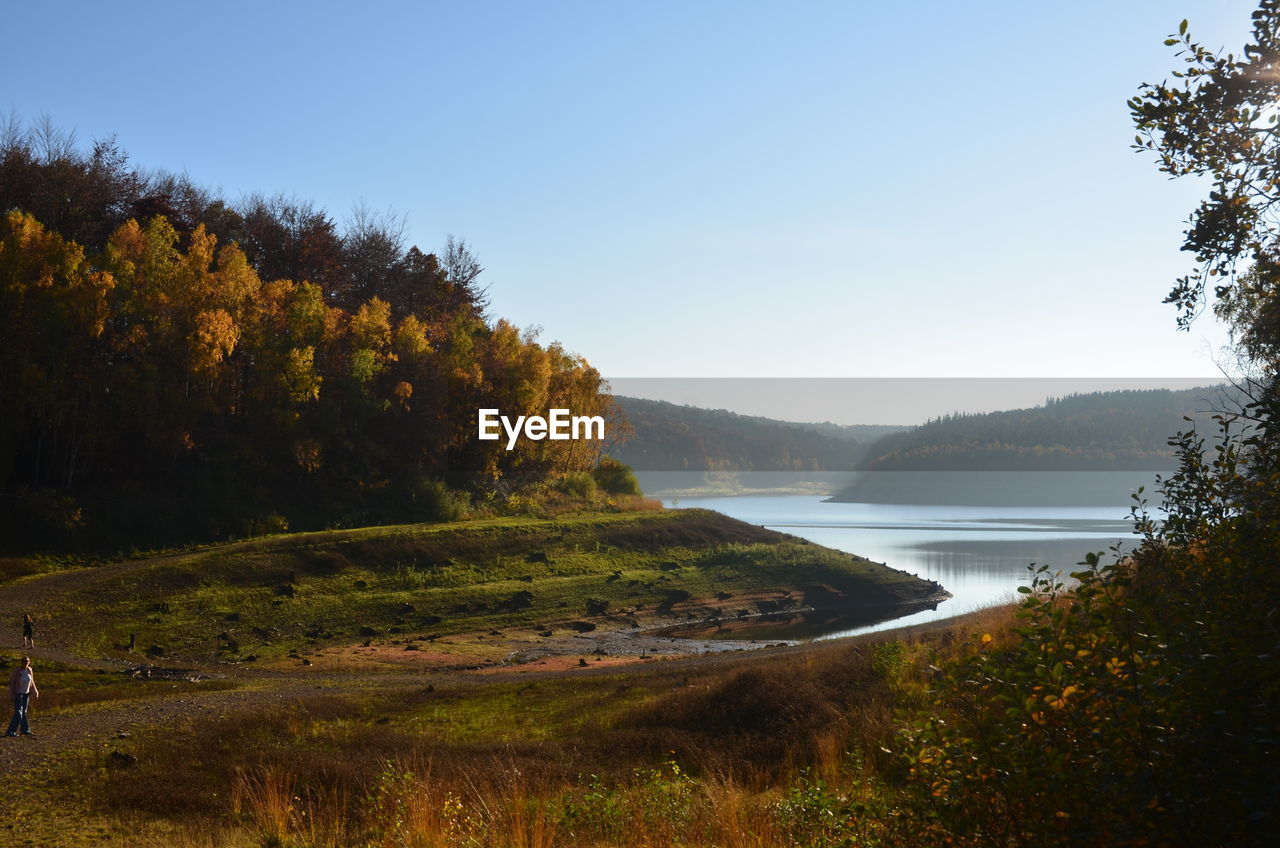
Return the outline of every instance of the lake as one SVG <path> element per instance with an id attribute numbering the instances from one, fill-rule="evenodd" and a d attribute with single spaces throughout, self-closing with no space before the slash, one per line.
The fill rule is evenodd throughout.
<path id="1" fill-rule="evenodd" d="M 744 496 L 665 498 L 664 505 L 676 508 L 705 508 L 858 555 L 939 583 L 954 596 L 935 608 L 877 624 L 826 633 L 818 638 L 831 638 L 947 618 L 1017 598 L 1017 587 L 1029 583 L 1029 563 L 1047 564 L 1064 574 L 1077 570 L 1086 553 L 1107 551 L 1118 542 L 1132 547 L 1136 540 L 1125 506 L 975 506 L 825 502 L 825 495 L 748 495 Z"/>

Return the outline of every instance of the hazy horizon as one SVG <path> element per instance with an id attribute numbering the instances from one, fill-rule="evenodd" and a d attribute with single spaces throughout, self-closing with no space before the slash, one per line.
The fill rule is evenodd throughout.
<path id="1" fill-rule="evenodd" d="M 1040 406 L 1049 398 L 1104 391 L 1159 389 L 1212 389 L 1224 382 L 1195 378 L 1128 378 L 719 378 L 622 378 L 609 381 L 615 395 L 764 417 L 792 423 L 830 423 L 840 425 L 888 425 L 915 426 L 942 415 L 957 413 L 983 413 Z"/>

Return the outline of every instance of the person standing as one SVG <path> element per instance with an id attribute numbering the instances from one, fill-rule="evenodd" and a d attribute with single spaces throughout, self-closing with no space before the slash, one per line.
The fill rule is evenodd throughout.
<path id="1" fill-rule="evenodd" d="M 25 648 L 34 648 L 34 621 L 30 613 L 24 613 L 23 630 L 23 644 Z"/>
<path id="2" fill-rule="evenodd" d="M 24 735 L 32 735 L 28 721 L 29 698 L 33 695 L 38 698 L 39 693 L 35 683 L 29 657 L 23 656 L 10 676 L 9 687 L 14 707 L 14 712 L 5 736 L 11 737 L 16 736 L 19 730 Z"/>

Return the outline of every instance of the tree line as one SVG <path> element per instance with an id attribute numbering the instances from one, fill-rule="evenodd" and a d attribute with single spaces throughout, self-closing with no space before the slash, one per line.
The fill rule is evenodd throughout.
<path id="1" fill-rule="evenodd" d="M 85 149 L 45 121 L 29 128 L 12 119 L 0 131 L 0 507 L 0 524 L 7 539 L 44 541 L 78 532 L 152 541 L 221 536 L 276 529 L 422 519 L 449 512 L 459 490 L 491 497 L 597 466 L 600 444 L 582 441 L 523 441 L 513 450 L 475 438 L 477 408 L 496 407 L 509 414 L 538 414 L 556 406 L 617 422 L 619 414 L 599 373 L 581 357 L 488 315 L 481 264 L 466 243 L 450 238 L 438 253 L 407 246 L 397 221 L 358 209 L 344 229 L 308 202 L 251 196 L 234 205 L 181 176 L 134 167 L 112 139 Z"/>
<path id="2" fill-rule="evenodd" d="M 639 471 L 852 471 L 874 439 L 899 427 L 868 425 L 802 424 L 638 398 L 618 397 L 618 401 L 632 429 L 627 440 L 613 448 L 611 455 Z"/>
<path id="3" fill-rule="evenodd" d="M 959 413 L 936 418 L 913 430 L 891 434 L 871 445 L 858 469 L 884 471 L 956 470 L 985 471 L 1049 470 L 1168 470 L 1176 466 L 1177 458 L 1168 437 L 1185 425 L 1184 417 L 1202 417 L 1214 402 L 1230 402 L 1235 394 L 1219 386 L 1183 390 L 1134 390 L 1075 394 L 1048 399 L 1044 405 L 1032 408 L 975 414 Z"/>

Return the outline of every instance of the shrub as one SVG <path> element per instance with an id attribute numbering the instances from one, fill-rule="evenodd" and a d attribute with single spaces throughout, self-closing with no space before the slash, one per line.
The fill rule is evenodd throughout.
<path id="1" fill-rule="evenodd" d="M 459 520 L 465 513 L 469 504 L 467 496 L 463 493 L 449 488 L 446 484 L 439 480 L 427 478 L 418 483 L 413 494 L 413 501 L 418 520 L 430 522 L 445 522 Z"/>
<path id="2" fill-rule="evenodd" d="M 641 495 L 642 491 L 631 468 L 625 464 L 605 456 L 593 472 L 593 476 L 600 489 L 611 495 Z"/>
<path id="3" fill-rule="evenodd" d="M 1165 844 L 1262 844 L 1274 835 L 1276 802 L 1280 792 L 1274 765 L 1280 675 L 1271 652 L 1280 641 L 1276 563 L 1280 481 L 1260 439 L 1247 444 L 1225 432 L 1213 455 L 1206 460 L 1203 440 L 1189 434 L 1176 438 L 1183 465 L 1163 486 L 1167 519 L 1158 526 L 1138 508 L 1135 520 L 1146 538 L 1133 554 L 1108 561 L 1090 553 L 1071 591 L 1042 565 L 1025 591 L 1017 640 L 1002 648 L 985 634 L 968 656 L 942 669 L 931 714 L 909 725 L 900 740 L 918 840 L 959 844 L 1098 846 Z M 1253 448 L 1251 467 L 1238 464 L 1243 447 Z"/>
<path id="4" fill-rule="evenodd" d="M 562 491 L 572 497 L 587 500 L 595 498 L 597 491 L 597 482 L 590 472 L 582 471 L 576 471 L 566 474 L 562 479 L 559 486 Z"/>

